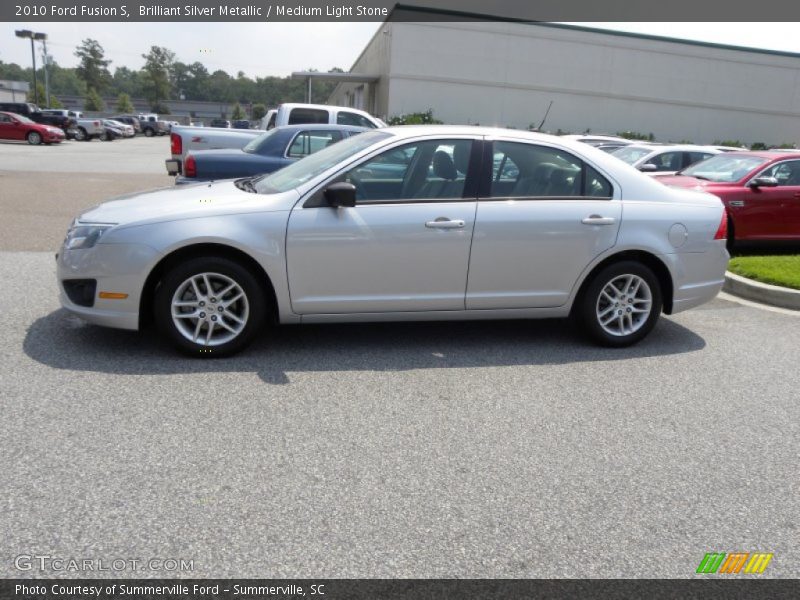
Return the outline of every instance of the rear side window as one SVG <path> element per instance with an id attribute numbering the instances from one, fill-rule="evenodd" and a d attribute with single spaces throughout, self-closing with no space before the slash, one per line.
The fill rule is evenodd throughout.
<path id="1" fill-rule="evenodd" d="M 320 131 L 308 130 L 300 133 L 296 136 L 290 145 L 287 156 L 294 158 L 300 158 L 316 152 L 342 139 L 342 134 L 338 131 Z"/>
<path id="2" fill-rule="evenodd" d="M 329 115 L 327 110 L 319 109 L 299 108 L 295 108 L 291 110 L 288 121 L 288 124 L 301 124 L 316 123 L 323 124 L 328 123 Z"/>
<path id="3" fill-rule="evenodd" d="M 520 197 L 588 197 L 611 198 L 613 194 L 613 189 L 609 181 L 595 169 L 570 153 L 559 149 L 536 145 L 512 142 L 495 142 L 493 146 L 493 165 L 490 197 L 497 198 Z"/>
<path id="4" fill-rule="evenodd" d="M 658 155 L 648 160 L 648 164 L 654 164 L 656 167 L 655 172 L 676 171 L 683 169 L 682 160 L 683 160 L 681 152 L 667 152 Z"/>
<path id="5" fill-rule="evenodd" d="M 340 111 L 337 116 L 337 124 L 362 127 L 375 128 L 375 124 L 365 117 L 358 114 L 346 111 Z"/>

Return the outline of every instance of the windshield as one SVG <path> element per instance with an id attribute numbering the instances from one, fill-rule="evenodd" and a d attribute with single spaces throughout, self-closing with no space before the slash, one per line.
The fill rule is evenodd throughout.
<path id="1" fill-rule="evenodd" d="M 28 118 L 22 115 L 16 114 L 13 116 L 19 121 L 26 124 L 34 124 L 35 122 Z"/>
<path id="2" fill-rule="evenodd" d="M 378 131 L 363 133 L 332 145 L 306 157 L 278 171 L 255 180 L 257 192 L 264 194 L 284 192 L 293 189 L 314 178 L 351 156 L 390 136 L 390 134 Z"/>
<path id="3" fill-rule="evenodd" d="M 645 156 L 653 152 L 653 148 L 640 146 L 626 146 L 614 151 L 611 154 L 627 163 L 632 165 Z"/>
<path id="4" fill-rule="evenodd" d="M 266 133 L 257 136 L 247 144 L 243 147 L 243 151 L 249 153 L 257 153 L 278 131 L 277 129 L 273 129 Z"/>
<path id="5" fill-rule="evenodd" d="M 716 182 L 734 182 L 738 181 L 747 175 L 754 169 L 766 163 L 768 159 L 762 157 L 738 155 L 725 153 L 725 154 L 716 155 L 683 170 L 678 174 Z"/>

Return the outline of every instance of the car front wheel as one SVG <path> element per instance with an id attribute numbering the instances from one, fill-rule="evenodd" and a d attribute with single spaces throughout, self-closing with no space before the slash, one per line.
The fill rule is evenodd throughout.
<path id="1" fill-rule="evenodd" d="M 150 128 L 146 128 L 144 131 L 146 137 L 153 137 L 154 133 L 154 131 Z"/>
<path id="2" fill-rule="evenodd" d="M 662 295 L 658 279 L 650 268 L 638 262 L 625 261 L 612 264 L 602 269 L 591 279 L 580 301 L 579 314 L 588 334 L 596 341 L 604 346 L 622 347 L 634 344 L 644 338 L 655 326 L 662 309 Z"/>
<path id="3" fill-rule="evenodd" d="M 154 305 L 155 319 L 159 330 L 182 351 L 199 357 L 219 357 L 231 355 L 246 347 L 263 325 L 267 306 L 264 290 L 251 272 L 238 263 L 222 257 L 201 257 L 176 266 L 166 274 L 156 292 Z"/>
<path id="4" fill-rule="evenodd" d="M 27 134 L 27 142 L 32 145 L 38 145 L 42 143 L 42 136 L 38 132 L 32 131 Z"/>

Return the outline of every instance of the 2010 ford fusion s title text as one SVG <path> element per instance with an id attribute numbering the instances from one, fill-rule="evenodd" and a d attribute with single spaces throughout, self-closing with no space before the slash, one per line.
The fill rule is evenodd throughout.
<path id="1" fill-rule="evenodd" d="M 581 143 L 534 133 L 473 127 L 413 126 L 371 131 L 339 142 L 269 175 L 154 191 L 106 202 L 76 218 L 57 257 L 62 306 L 92 323 L 136 330 L 152 316 L 159 330 L 179 348 L 200 356 L 224 356 L 244 348 L 268 320 L 278 323 L 511 318 L 575 317 L 598 343 L 620 347 L 640 341 L 653 327 L 662 311 L 670 314 L 707 302 L 720 291 L 728 258 L 725 243 L 726 220 L 721 200 L 706 193 L 667 187 L 605 153 Z"/>

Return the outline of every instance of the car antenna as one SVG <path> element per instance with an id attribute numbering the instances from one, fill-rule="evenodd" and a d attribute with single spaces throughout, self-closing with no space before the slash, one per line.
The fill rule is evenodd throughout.
<path id="1" fill-rule="evenodd" d="M 548 115 L 553 104 L 553 101 L 551 100 L 546 111 L 544 116 L 537 129 L 537 131 L 541 131 L 544 124 Z"/>

